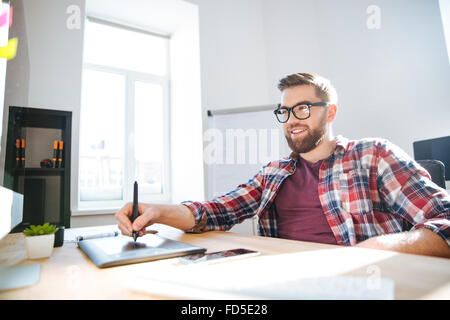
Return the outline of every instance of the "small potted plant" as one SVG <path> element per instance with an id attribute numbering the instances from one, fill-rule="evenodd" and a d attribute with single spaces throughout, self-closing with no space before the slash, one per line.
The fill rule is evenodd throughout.
<path id="1" fill-rule="evenodd" d="M 50 225 L 48 222 L 42 225 L 32 225 L 24 230 L 26 248 L 27 250 L 27 254 L 29 259 L 36 259 L 49 257 L 51 255 L 54 245 L 55 233 L 58 229 L 54 225 Z"/>

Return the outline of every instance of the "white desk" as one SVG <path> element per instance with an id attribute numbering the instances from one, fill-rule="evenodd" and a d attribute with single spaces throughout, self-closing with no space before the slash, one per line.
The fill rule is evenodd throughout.
<path id="1" fill-rule="evenodd" d="M 204 247 L 211 251 L 216 251 L 241 247 L 262 251 L 262 257 L 274 257 L 273 262 L 276 267 L 278 257 L 283 257 L 284 264 L 288 260 L 298 264 L 298 273 L 310 276 L 335 276 L 340 275 L 369 276 L 374 265 L 380 273 L 381 277 L 389 278 L 395 280 L 395 299 L 450 299 L 450 259 L 439 258 L 397 253 L 386 251 L 312 243 L 254 236 L 249 236 L 226 232 L 217 231 L 200 234 L 186 234 L 179 230 L 162 225 L 154 225 L 161 236 Z M 30 261 L 26 259 L 23 234 L 10 234 L 0 242 L 0 264 L 39 262 L 41 266 L 40 282 L 33 286 L 0 292 L 0 299 L 162 299 L 163 297 L 135 292 L 124 285 L 123 279 L 138 272 L 151 272 L 165 265 L 173 265 L 177 259 L 170 259 L 103 269 L 97 268 L 74 243 L 65 243 L 63 247 L 55 248 L 50 258 Z M 116 226 L 66 229 L 65 240 L 74 239 L 76 235 L 117 230 Z M 261 268 L 268 268 L 271 266 L 261 266 Z"/>

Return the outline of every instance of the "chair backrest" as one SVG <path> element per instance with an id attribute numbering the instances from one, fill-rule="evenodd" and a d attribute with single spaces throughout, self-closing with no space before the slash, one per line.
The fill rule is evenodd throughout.
<path id="1" fill-rule="evenodd" d="M 441 161 L 437 160 L 417 160 L 415 161 L 419 164 L 429 172 L 431 176 L 433 182 L 435 183 L 442 188 L 446 189 L 445 180 L 445 167 L 443 163 Z"/>

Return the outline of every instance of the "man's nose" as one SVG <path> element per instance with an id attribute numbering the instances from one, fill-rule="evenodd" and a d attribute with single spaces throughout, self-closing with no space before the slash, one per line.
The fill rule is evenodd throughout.
<path id="1" fill-rule="evenodd" d="M 287 122 L 285 123 L 288 124 L 299 124 L 304 123 L 305 120 L 301 120 L 296 118 L 293 113 L 291 113 Z"/>

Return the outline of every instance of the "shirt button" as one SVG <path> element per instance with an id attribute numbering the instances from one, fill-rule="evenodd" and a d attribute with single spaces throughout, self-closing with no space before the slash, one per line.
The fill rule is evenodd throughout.
<path id="1" fill-rule="evenodd" d="M 294 171 L 294 169 L 289 169 L 289 173 L 293 173 Z"/>

